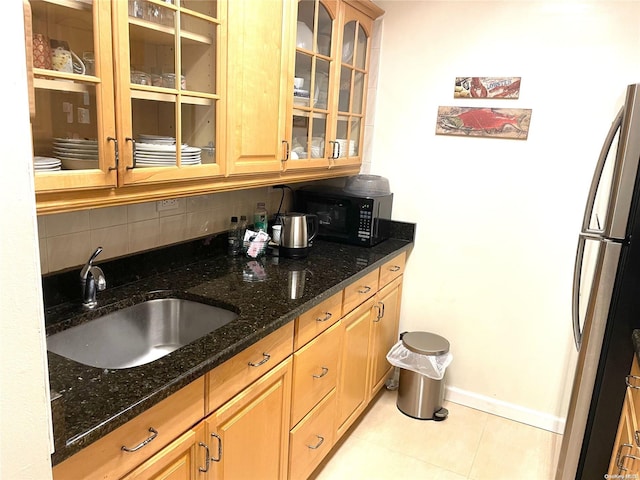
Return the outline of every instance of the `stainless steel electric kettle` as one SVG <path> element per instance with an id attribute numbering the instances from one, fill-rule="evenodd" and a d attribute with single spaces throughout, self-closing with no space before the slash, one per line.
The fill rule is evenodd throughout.
<path id="1" fill-rule="evenodd" d="M 291 213 L 281 217 L 282 227 L 279 252 L 280 256 L 291 258 L 301 258 L 307 256 L 310 248 L 310 242 L 316 235 L 318 231 L 318 216 L 311 214 Z"/>

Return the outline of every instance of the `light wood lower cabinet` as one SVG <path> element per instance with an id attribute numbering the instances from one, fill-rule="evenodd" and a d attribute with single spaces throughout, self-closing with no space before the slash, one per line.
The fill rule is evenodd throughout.
<path id="1" fill-rule="evenodd" d="M 209 476 L 205 477 L 218 480 L 287 479 L 287 471 L 292 364 L 291 358 L 288 358 L 205 419 L 205 438 L 210 450 L 211 458 Z"/>
<path id="2" fill-rule="evenodd" d="M 608 478 L 640 478 L 640 427 L 637 420 L 640 415 L 640 366 L 634 354 L 631 373 L 626 379 L 627 389 L 620 420 L 608 471 Z"/>
<path id="3" fill-rule="evenodd" d="M 343 325 L 340 378 L 338 385 L 338 414 L 337 425 L 338 437 L 340 437 L 364 410 L 367 404 L 369 387 L 368 375 L 370 332 L 373 315 L 373 307 L 375 301 L 372 297 L 341 320 Z"/>
<path id="4" fill-rule="evenodd" d="M 375 312 L 372 322 L 370 355 L 371 361 L 371 396 L 381 389 L 394 367 L 387 361 L 386 356 L 390 349 L 398 341 L 398 330 L 402 285 L 402 278 L 397 278 L 380 290 L 376 296 L 374 308 Z"/>

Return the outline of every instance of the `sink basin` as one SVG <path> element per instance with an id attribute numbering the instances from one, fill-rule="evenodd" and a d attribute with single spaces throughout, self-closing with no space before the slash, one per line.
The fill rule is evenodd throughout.
<path id="1" fill-rule="evenodd" d="M 99 368 L 120 369 L 138 366 L 154 361 L 204 336 L 237 318 L 237 314 L 225 309 L 188 300 L 173 298 L 165 298 L 146 301 L 111 313 L 47 337 L 47 347 L 49 351 L 83 364 Z"/>

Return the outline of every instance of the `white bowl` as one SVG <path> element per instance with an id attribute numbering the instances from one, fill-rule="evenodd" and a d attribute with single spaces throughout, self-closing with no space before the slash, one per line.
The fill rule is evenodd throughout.
<path id="1" fill-rule="evenodd" d="M 312 50 L 313 46 L 313 34 L 311 30 L 304 22 L 298 21 L 297 24 L 297 47 L 309 50 Z"/>

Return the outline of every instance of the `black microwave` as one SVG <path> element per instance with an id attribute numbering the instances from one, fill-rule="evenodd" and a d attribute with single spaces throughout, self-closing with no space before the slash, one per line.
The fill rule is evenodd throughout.
<path id="1" fill-rule="evenodd" d="M 393 194 L 372 197 L 360 196 L 348 193 L 339 188 L 331 187 L 304 187 L 296 191 L 295 199 L 295 207 L 297 211 L 317 215 L 319 227 L 317 237 L 333 241 L 364 246 L 373 246 L 390 237 Z"/>

